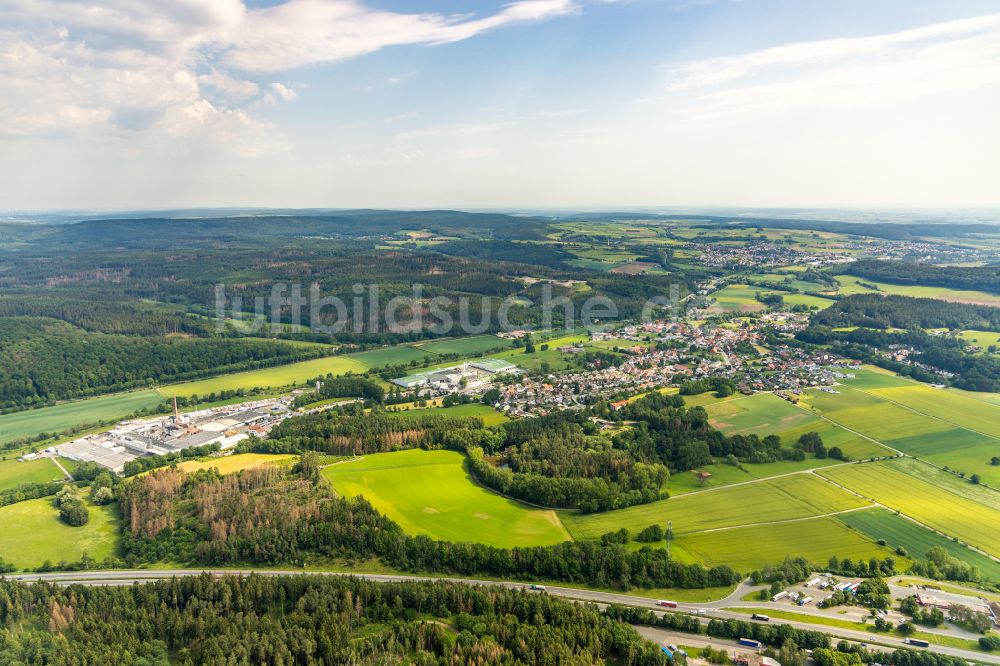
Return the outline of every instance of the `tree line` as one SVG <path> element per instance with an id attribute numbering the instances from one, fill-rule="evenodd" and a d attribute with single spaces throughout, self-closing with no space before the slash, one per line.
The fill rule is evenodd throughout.
<path id="1" fill-rule="evenodd" d="M 666 656 L 629 626 L 591 607 L 521 590 L 477 587 L 443 582 L 376 583 L 354 578 L 327 576 L 259 576 L 214 578 L 207 574 L 129 586 L 61 587 L 53 584 L 0 581 L 0 663 L 49 665 L 108 664 L 258 666 L 409 663 L 427 666 L 474 663 L 511 665 L 546 663 L 579 666 L 608 663 L 648 666 L 667 663 Z"/>

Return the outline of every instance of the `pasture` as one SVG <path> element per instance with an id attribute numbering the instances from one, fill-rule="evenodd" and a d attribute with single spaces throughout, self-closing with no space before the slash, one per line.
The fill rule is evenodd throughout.
<path id="1" fill-rule="evenodd" d="M 117 541 L 118 527 L 117 504 L 100 507 L 89 505 L 89 523 L 80 527 L 71 527 L 60 521 L 51 497 L 24 501 L 0 508 L 0 558 L 22 569 L 38 567 L 47 561 L 55 564 L 61 561 L 73 562 L 79 560 L 85 553 L 95 560 L 102 560 L 114 553 Z"/>
<path id="2" fill-rule="evenodd" d="M 945 549 L 954 557 L 968 564 L 978 567 L 981 573 L 990 580 L 1000 581 L 1000 563 L 942 536 L 935 532 L 884 509 L 878 508 L 870 510 L 847 513 L 837 517 L 841 522 L 874 540 L 884 539 L 892 549 L 899 547 L 905 548 L 912 559 L 923 559 L 928 550 L 937 547 Z"/>
<path id="3" fill-rule="evenodd" d="M 352 354 L 337 355 L 255 370 L 229 374 L 205 379 L 159 387 L 160 393 L 165 396 L 204 396 L 226 390 L 278 387 L 304 383 L 319 376 L 328 374 L 342 375 L 348 372 L 362 373 L 370 369 L 425 360 L 429 353 L 411 346 L 402 345 Z"/>
<path id="4" fill-rule="evenodd" d="M 1000 346 L 1000 333 L 996 332 L 979 331 L 975 330 L 966 330 L 960 332 L 959 337 L 970 344 L 979 346 L 987 350 L 990 346 Z"/>
<path id="5" fill-rule="evenodd" d="M 132 413 L 148 407 L 153 407 L 163 402 L 163 397 L 153 390 L 146 390 L 98 397 L 63 403 L 54 406 L 0 415 L 0 444 L 8 442 L 20 437 L 33 436 L 42 432 L 55 433 L 74 428 L 104 421 L 118 420 Z"/>
<path id="6" fill-rule="evenodd" d="M 454 542 L 476 542 L 499 547 L 533 546 L 559 543 L 571 539 L 554 511 L 534 508 L 500 496 L 475 484 L 464 468 L 464 456 L 454 451 L 406 451 L 369 455 L 357 460 L 339 463 L 324 468 L 323 473 L 337 492 L 349 496 L 362 495 L 378 510 L 401 525 L 406 532 Z"/>
<path id="7" fill-rule="evenodd" d="M 269 464 L 288 464 L 298 457 L 290 454 L 270 454 L 246 453 L 227 456 L 184 461 L 176 465 L 180 469 L 189 473 L 205 469 L 215 468 L 223 475 L 232 473 Z"/>
<path id="8" fill-rule="evenodd" d="M 687 494 L 655 502 L 597 514 L 563 513 L 563 522 L 576 539 L 594 539 L 623 527 L 635 533 L 654 523 L 663 525 L 672 520 L 675 536 L 709 530 L 770 523 L 811 517 L 868 506 L 867 502 L 835 486 L 812 474 L 803 473 L 708 491 Z"/>
<path id="9" fill-rule="evenodd" d="M 833 517 L 803 520 L 788 524 L 758 526 L 692 534 L 678 537 L 676 542 L 690 557 L 707 566 L 728 565 L 741 572 L 745 572 L 782 561 L 786 555 L 803 557 L 820 568 L 825 567 L 831 556 L 866 561 L 873 557 L 880 559 L 894 555 L 890 549 L 878 546 L 874 540 L 848 528 Z M 866 510 L 842 514 L 846 516 L 870 513 Z"/>
<path id="10" fill-rule="evenodd" d="M 26 462 L 21 462 L 14 458 L 0 461 L 0 491 L 6 490 L 22 484 L 35 483 L 43 483 L 64 478 L 63 473 L 50 458 L 42 458 Z"/>
<path id="11" fill-rule="evenodd" d="M 846 465 L 819 470 L 817 473 L 934 529 L 949 535 L 995 556 L 1000 556 L 1000 531 L 986 527 L 1000 524 L 1000 509 L 985 505 L 957 494 L 942 486 L 905 472 L 893 460 L 888 462 Z"/>

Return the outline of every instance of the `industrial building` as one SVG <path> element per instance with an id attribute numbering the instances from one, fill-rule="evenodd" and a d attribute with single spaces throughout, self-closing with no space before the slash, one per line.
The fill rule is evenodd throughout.
<path id="1" fill-rule="evenodd" d="M 109 431 L 88 436 L 51 448 L 46 452 L 80 462 L 92 462 L 121 474 L 126 463 L 142 456 L 166 454 L 217 443 L 222 451 L 232 447 L 252 434 L 266 434 L 274 425 L 290 415 L 288 399 L 270 399 L 213 408 L 180 414 L 175 405 L 174 412 L 171 416 L 121 422 Z"/>
<path id="2" fill-rule="evenodd" d="M 515 374 L 521 371 L 515 365 L 505 360 L 490 358 L 485 358 L 446 368 L 406 376 L 391 380 L 393 384 L 407 390 L 425 387 L 441 391 L 452 391 L 462 388 L 481 386 L 489 381 L 495 374 Z"/>

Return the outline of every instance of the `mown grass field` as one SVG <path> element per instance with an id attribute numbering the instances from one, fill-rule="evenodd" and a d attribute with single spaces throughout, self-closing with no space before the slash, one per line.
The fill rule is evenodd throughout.
<path id="1" fill-rule="evenodd" d="M 215 392 L 230 390 L 275 387 L 304 383 L 318 376 L 329 374 L 340 375 L 348 372 L 361 373 L 373 368 L 408 363 L 414 360 L 421 361 L 429 357 L 429 353 L 413 347 L 404 345 L 351 354 L 333 356 L 266 368 L 160 387 L 160 393 L 165 396 L 205 396 Z"/>
<path id="2" fill-rule="evenodd" d="M 43 483 L 64 478 L 63 474 L 51 459 L 43 458 L 26 462 L 19 462 L 16 458 L 0 461 L 0 491 L 15 487 L 20 484 L 35 483 Z"/>
<path id="3" fill-rule="evenodd" d="M 803 473 L 705 492 L 692 493 L 652 503 L 596 514 L 581 514 L 573 512 L 562 512 L 563 522 L 576 539 L 592 539 L 623 527 L 635 532 L 655 523 L 663 525 L 672 520 L 675 536 L 714 529 L 752 525 L 812 517 L 867 506 L 867 502 L 811 474 Z"/>
<path id="4" fill-rule="evenodd" d="M 223 475 L 269 464 L 287 464 L 298 457 L 290 454 L 270 454 L 246 453 L 201 460 L 190 460 L 179 463 L 177 467 L 188 473 L 204 469 L 216 468 Z"/>
<path id="5" fill-rule="evenodd" d="M 1000 524 L 1000 509 L 985 505 L 950 491 L 940 485 L 906 472 L 892 461 L 831 467 L 816 472 L 826 477 L 934 529 L 956 537 L 960 540 L 995 556 L 1000 556 L 1000 530 L 990 528 Z"/>
<path id="6" fill-rule="evenodd" d="M 547 545 L 569 540 L 569 535 L 554 511 L 538 509 L 504 498 L 475 484 L 464 469 L 464 456 L 454 451 L 407 451 L 370 455 L 356 461 L 344 462 L 327 467 L 322 471 L 338 492 L 349 496 L 362 495 L 377 509 L 402 526 L 407 532 L 455 542 L 476 542 L 501 547 Z"/>
<path id="7" fill-rule="evenodd" d="M 41 432 L 55 433 L 83 425 L 118 419 L 136 411 L 157 405 L 163 401 L 163 397 L 153 390 L 117 394 L 64 403 L 49 407 L 13 413 L 0 416 L 0 444 L 22 437 L 32 436 Z"/>
<path id="8" fill-rule="evenodd" d="M 387 412 L 391 415 L 400 418 L 413 418 L 430 414 L 459 418 L 470 417 L 477 417 L 483 420 L 484 425 L 488 426 L 504 423 L 510 420 L 507 416 L 497 411 L 492 406 L 476 403 L 446 407 L 414 408 L 396 412 Z"/>
<path id="9" fill-rule="evenodd" d="M 54 564 L 64 560 L 68 562 L 78 561 L 86 552 L 94 560 L 101 560 L 113 554 L 116 546 L 119 527 L 116 504 L 100 507 L 89 505 L 89 523 L 80 527 L 71 527 L 61 522 L 50 498 L 24 501 L 0 508 L 0 558 L 22 569 L 37 567 L 48 561 Z"/>
<path id="10" fill-rule="evenodd" d="M 494 335 L 481 335 L 422 343 L 414 346 L 425 351 L 435 354 L 453 354 L 478 355 L 493 350 L 505 348 L 512 346 L 512 341 L 499 338 Z"/>
<path id="11" fill-rule="evenodd" d="M 847 513 L 837 517 L 841 522 L 874 540 L 884 539 L 891 548 L 904 547 L 912 559 L 923 559 L 928 550 L 937 547 L 944 548 L 954 557 L 978 568 L 988 580 L 1000 581 L 1000 563 L 885 509 L 877 508 L 870 510 Z"/>
<path id="12" fill-rule="evenodd" d="M 831 555 L 866 561 L 874 557 L 881 559 L 892 555 L 892 551 L 878 545 L 875 541 L 848 528 L 834 518 L 815 518 L 781 525 L 767 525 L 685 535 L 677 537 L 676 543 L 690 559 L 711 566 L 727 564 L 738 571 L 746 572 L 783 560 L 786 555 L 805 558 L 819 567 L 824 567 Z M 864 510 L 843 514 L 868 513 Z"/>
<path id="13" fill-rule="evenodd" d="M 890 453 L 888 449 L 835 425 L 811 412 L 796 406 L 774 394 L 760 393 L 723 402 L 716 402 L 705 405 L 712 425 L 728 435 L 739 434 L 757 434 L 760 438 L 772 433 L 781 437 L 783 446 L 792 447 L 802 435 L 808 432 L 818 432 L 827 448 L 838 446 L 853 459 L 886 455 Z M 810 459 L 815 467 L 837 461 Z"/>

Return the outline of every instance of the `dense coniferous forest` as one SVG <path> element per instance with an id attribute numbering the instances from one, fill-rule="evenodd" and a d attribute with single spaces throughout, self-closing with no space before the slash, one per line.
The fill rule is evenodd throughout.
<path id="1" fill-rule="evenodd" d="M 126 587 L 92 587 L 0 582 L 0 663 L 75 666 L 79 664 L 116 664 L 238 666 L 313 664 L 317 665 L 410 663 L 430 666 L 460 663 L 521 664 L 557 663 L 584 666 L 609 662 L 641 666 L 667 663 L 666 656 L 627 625 L 590 607 L 523 591 L 435 582 L 376 583 L 351 578 L 315 576 L 262 576 L 214 578 L 206 574 Z"/>
<path id="2" fill-rule="evenodd" d="M 163 561 L 200 565 L 285 565 L 333 559 L 378 559 L 394 569 L 417 573 L 445 573 L 527 580 L 548 580 L 615 588 L 697 588 L 727 586 L 738 582 L 741 576 L 727 566 L 706 567 L 672 561 L 663 549 L 644 548 L 630 552 L 622 543 L 571 541 L 553 546 L 506 549 L 471 543 L 453 543 L 406 535 L 398 525 L 379 513 L 363 498 L 336 497 L 328 484 L 316 476 L 314 465 L 299 465 L 294 472 L 267 465 L 222 477 L 212 470 L 186 474 L 175 467 L 156 471 L 123 484 L 119 491 L 123 523 L 122 553 L 127 566 Z"/>
<path id="3" fill-rule="evenodd" d="M 84 332 L 58 320 L 29 317 L 0 318 L 0 408 L 22 408 L 54 403 L 54 401 L 122 390 L 163 382 L 186 380 L 208 375 L 278 365 L 323 355 L 326 350 L 304 348 L 269 340 L 225 339 L 145 338 Z"/>
<path id="4" fill-rule="evenodd" d="M 898 284 L 935 286 L 961 290 L 977 290 L 992 293 L 1000 293 L 1000 265 L 993 265 L 977 267 L 938 266 L 932 264 L 911 262 L 874 260 L 860 260 L 849 265 L 845 272 L 859 277 Z"/>
<path id="5" fill-rule="evenodd" d="M 917 329 L 931 328 L 968 329 L 992 331 L 1000 331 L 1000 308 L 970 304 L 954 303 L 928 298 L 917 298 L 895 295 L 869 294 L 858 294 L 841 299 L 831 306 L 811 315 L 810 323 L 834 328 L 856 326 L 881 329 L 892 328 Z"/>

